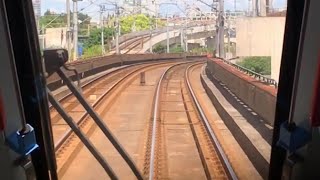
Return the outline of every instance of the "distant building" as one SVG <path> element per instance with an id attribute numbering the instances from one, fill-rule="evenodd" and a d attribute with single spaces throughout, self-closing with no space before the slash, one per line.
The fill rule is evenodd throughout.
<path id="1" fill-rule="evenodd" d="M 124 0 L 123 6 L 125 10 L 129 11 L 129 13 L 134 14 L 141 14 L 139 13 L 145 14 L 151 16 L 157 16 L 157 6 L 156 0 Z"/>
<path id="2" fill-rule="evenodd" d="M 271 77 L 277 81 L 279 76 L 281 58 L 285 23 L 286 17 L 244 17 L 237 19 L 236 24 L 236 52 L 237 56 L 241 57 L 256 56 L 271 56 Z"/>
<path id="3" fill-rule="evenodd" d="M 38 29 L 39 27 L 39 22 L 41 14 L 41 0 L 32 0 L 34 12 L 37 25 Z"/>

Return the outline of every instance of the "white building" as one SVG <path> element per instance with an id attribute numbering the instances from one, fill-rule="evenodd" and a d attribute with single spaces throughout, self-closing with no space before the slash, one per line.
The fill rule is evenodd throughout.
<path id="1" fill-rule="evenodd" d="M 41 0 L 32 0 L 34 12 L 37 25 L 39 28 L 39 22 L 41 14 Z"/>

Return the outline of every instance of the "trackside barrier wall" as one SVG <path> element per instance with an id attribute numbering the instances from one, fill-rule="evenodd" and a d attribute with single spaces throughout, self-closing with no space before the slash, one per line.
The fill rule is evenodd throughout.
<path id="1" fill-rule="evenodd" d="M 219 81 L 226 85 L 232 92 L 246 104 L 258 114 L 268 123 L 272 126 L 274 123 L 275 112 L 276 102 L 276 95 L 277 89 L 273 86 L 267 85 L 245 74 L 233 67 L 229 65 L 222 62 L 222 60 L 214 59 L 208 59 L 207 68 L 207 76 L 210 78 L 214 78 Z"/>
<path id="2" fill-rule="evenodd" d="M 196 54 L 173 53 L 172 53 L 170 54 L 132 54 L 114 55 L 108 56 L 98 57 L 76 61 L 67 64 L 67 66 L 74 66 L 77 70 L 82 78 L 84 78 L 106 70 L 110 68 L 116 67 L 118 66 L 131 64 L 151 61 L 172 60 L 177 60 L 185 58 L 189 59 L 192 58 L 206 57 L 204 56 L 200 56 Z M 62 80 L 55 74 L 54 74 L 48 78 L 47 77 L 47 82 L 48 86 L 51 90 L 55 90 L 62 85 Z M 75 77 L 73 76 L 73 72 L 66 72 L 70 77 L 71 79 L 75 80 Z"/>

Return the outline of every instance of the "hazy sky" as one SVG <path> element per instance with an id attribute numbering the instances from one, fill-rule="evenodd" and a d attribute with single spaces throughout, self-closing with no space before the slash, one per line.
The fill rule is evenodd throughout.
<path id="1" fill-rule="evenodd" d="M 87 14 L 90 16 L 92 16 L 94 21 L 98 21 L 99 17 L 99 9 L 98 5 L 102 3 L 107 3 L 108 1 L 108 0 L 107 0 L 83 0 L 78 2 L 79 11 L 83 8 L 82 12 Z M 41 11 L 42 15 L 47 9 L 49 9 L 58 13 L 65 12 L 66 12 L 66 10 L 65 6 L 66 0 L 42 0 L 41 3 Z M 193 6 L 197 6 L 198 7 L 204 11 L 210 11 L 210 8 L 195 0 L 158 0 L 158 2 L 178 2 L 178 4 L 183 4 L 183 1 Z M 172 14 L 180 13 L 182 12 L 178 8 L 173 5 L 165 5 L 165 4 L 160 6 L 160 13 L 164 14 L 168 11 Z M 246 10 L 248 6 L 248 0 L 236 0 L 236 5 L 237 9 L 242 10 Z M 273 0 L 273 7 L 278 8 L 284 8 L 286 4 L 286 0 Z M 225 0 L 225 9 L 228 10 L 228 9 L 233 10 L 234 8 L 234 4 L 235 0 Z M 213 1 L 211 0 L 202 0 L 209 4 Z M 114 2 L 119 2 L 119 0 L 109 0 Z M 70 0 L 70 4 L 72 10 L 72 0 Z M 112 6 L 108 6 L 108 8 L 112 9 Z"/>

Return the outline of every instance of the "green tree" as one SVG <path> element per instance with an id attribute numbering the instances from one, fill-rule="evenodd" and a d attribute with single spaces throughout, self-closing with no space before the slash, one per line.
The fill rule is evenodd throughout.
<path id="1" fill-rule="evenodd" d="M 271 73 L 271 57 L 264 56 L 258 57 L 260 56 L 254 56 L 250 57 L 247 57 L 245 58 L 241 61 L 237 63 L 239 65 L 246 68 L 251 70 L 257 73 L 264 75 L 270 75 Z"/>
<path id="2" fill-rule="evenodd" d="M 165 53 L 166 51 L 166 47 L 164 45 L 158 44 L 155 46 L 154 45 L 153 52 L 156 53 Z"/>
<path id="3" fill-rule="evenodd" d="M 121 27 L 121 33 L 124 34 L 128 33 L 132 31 L 132 29 L 134 22 L 134 16 L 126 16 L 128 17 L 124 17 L 120 19 Z"/>
<path id="4" fill-rule="evenodd" d="M 145 15 L 143 14 L 138 14 L 140 15 L 136 15 L 135 22 L 136 30 L 139 31 L 143 30 L 150 29 L 150 27 L 151 19 Z"/>
<path id="5" fill-rule="evenodd" d="M 155 19 L 156 18 L 149 17 L 143 14 L 138 14 L 136 15 L 132 15 L 124 17 L 123 17 L 120 19 L 121 29 L 122 34 L 130 33 L 134 29 L 137 31 L 146 30 L 150 29 L 150 25 L 151 23 L 154 27 L 157 20 L 158 26 L 162 26 L 164 24 L 160 21 Z"/>
<path id="6" fill-rule="evenodd" d="M 83 42 L 84 44 L 84 48 L 89 48 L 96 45 L 100 45 L 101 43 L 101 28 L 96 29 L 92 30 L 88 38 Z M 104 36 L 105 44 L 107 44 L 111 39 L 114 33 L 114 29 L 112 28 L 104 28 Z"/>
<path id="7" fill-rule="evenodd" d="M 90 24 L 91 19 L 92 19 L 89 15 L 81 13 L 80 11 L 78 14 L 78 19 L 84 24 Z"/>
<path id="8" fill-rule="evenodd" d="M 195 48 L 191 50 L 191 52 L 198 53 L 213 53 L 214 50 L 211 48 Z"/>
<path id="9" fill-rule="evenodd" d="M 99 56 L 101 55 L 101 45 L 95 45 L 88 48 L 85 48 L 83 53 L 82 58 L 86 59 L 87 58 Z"/>
<path id="10" fill-rule="evenodd" d="M 183 47 L 182 49 L 181 45 L 180 45 L 170 48 L 170 52 L 173 53 L 179 53 L 184 52 Z"/>

